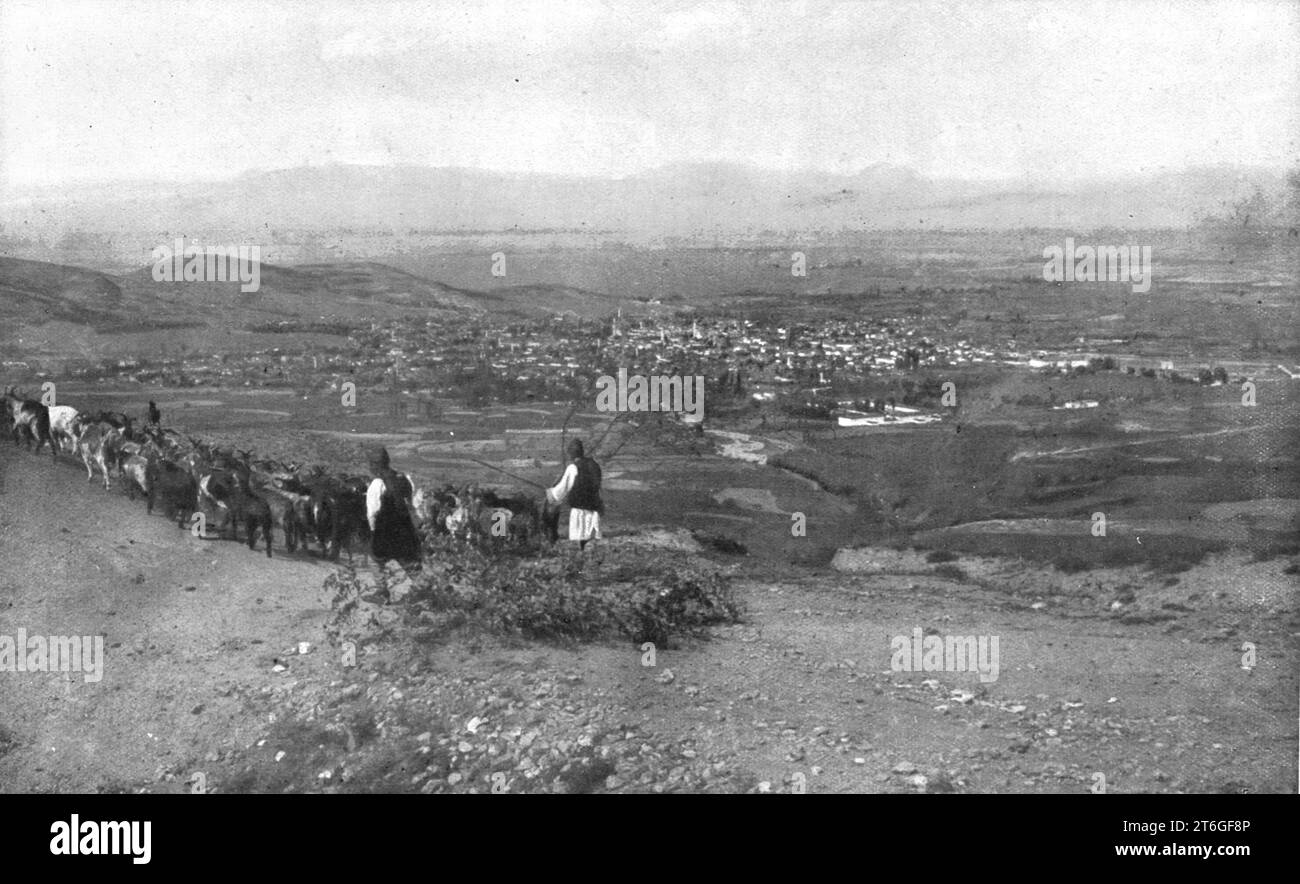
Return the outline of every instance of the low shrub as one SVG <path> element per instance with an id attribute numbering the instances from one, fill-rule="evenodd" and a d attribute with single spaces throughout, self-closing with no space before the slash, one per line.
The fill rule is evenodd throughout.
<path id="1" fill-rule="evenodd" d="M 967 574 L 963 569 L 956 565 L 944 563 L 935 567 L 931 572 L 936 576 L 961 581 L 967 579 Z"/>
<path id="2" fill-rule="evenodd" d="M 687 555 L 625 547 L 603 549 L 599 561 L 563 554 L 537 558 L 493 556 L 473 547 L 448 545 L 415 578 L 398 609 L 403 621 L 428 623 L 428 613 L 459 629 L 478 629 L 494 634 L 570 643 L 620 635 L 639 643 L 649 641 L 666 646 L 673 638 L 685 636 L 703 637 L 711 625 L 740 622 L 744 612 L 728 579 L 709 563 L 696 561 Z M 333 634 L 340 635 L 361 611 L 361 595 L 367 590 L 348 565 L 326 578 L 325 589 L 333 594 Z"/>

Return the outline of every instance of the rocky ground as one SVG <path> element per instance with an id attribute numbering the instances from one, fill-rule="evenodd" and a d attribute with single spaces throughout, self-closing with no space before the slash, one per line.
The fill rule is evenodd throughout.
<path id="1" fill-rule="evenodd" d="M 969 559 L 937 564 L 911 553 L 868 550 L 841 554 L 834 570 L 758 568 L 742 557 L 725 559 L 748 611 L 743 623 L 713 629 L 708 639 L 648 650 L 622 639 L 568 647 L 509 639 L 459 627 L 399 603 L 363 609 L 354 647 L 332 638 L 327 567 L 311 559 L 255 554 L 232 543 L 195 539 L 115 494 L 88 488 L 72 469 L 8 453 L 0 499 L 0 633 L 106 634 L 104 681 L 92 684 L 54 674 L 0 672 L 0 787 L 7 791 L 649 792 L 1294 792 L 1297 787 L 1297 613 L 1291 561 L 1221 557 L 1172 576 L 1133 569 L 1065 575 L 1015 562 Z M 999 637 L 1000 672 L 984 683 L 973 672 L 894 671 L 891 639 L 924 633 Z"/>

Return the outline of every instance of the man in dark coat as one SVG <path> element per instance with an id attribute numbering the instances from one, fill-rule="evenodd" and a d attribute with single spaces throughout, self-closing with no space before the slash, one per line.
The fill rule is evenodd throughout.
<path id="1" fill-rule="evenodd" d="M 388 453 L 383 447 L 378 447 L 371 452 L 369 467 L 373 478 L 366 495 L 366 510 L 372 536 L 372 555 L 378 568 L 382 569 L 388 561 L 396 561 L 408 575 L 420 569 L 421 545 L 413 523 L 411 508 L 413 489 L 409 478 L 391 469 Z"/>

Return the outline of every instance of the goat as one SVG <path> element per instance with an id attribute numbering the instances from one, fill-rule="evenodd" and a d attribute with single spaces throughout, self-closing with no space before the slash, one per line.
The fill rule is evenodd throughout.
<path id="1" fill-rule="evenodd" d="M 270 508 L 273 524 L 279 526 L 284 536 L 286 550 L 291 553 L 295 552 L 300 538 L 306 543 L 307 539 L 304 526 L 300 525 L 299 510 L 300 500 L 309 502 L 310 498 L 298 495 L 272 487 L 266 487 L 257 492 L 266 502 Z"/>
<path id="2" fill-rule="evenodd" d="M 148 497 L 147 512 L 152 513 L 155 506 L 161 501 L 164 514 L 169 518 L 176 518 L 178 528 L 184 528 L 197 501 L 197 483 L 187 471 L 166 459 L 156 457 L 149 459 L 147 471 L 148 481 Z"/>
<path id="3" fill-rule="evenodd" d="M 541 515 L 537 501 L 529 495 L 517 491 L 504 496 L 489 489 L 480 494 L 479 504 L 490 521 L 484 534 L 490 536 L 507 536 L 518 543 L 525 543 L 537 535 L 542 525 Z M 492 529 L 504 519 L 506 527 L 506 535 L 498 535 Z"/>
<path id="4" fill-rule="evenodd" d="M 74 454 L 76 450 L 77 427 L 81 423 L 82 417 L 76 409 L 70 406 L 63 405 L 49 406 L 48 411 L 50 423 L 51 446 L 63 451 L 66 442 L 66 450 Z"/>
<path id="5" fill-rule="evenodd" d="M 133 441 L 137 438 L 134 429 L 134 420 L 121 412 L 99 411 L 88 418 L 98 423 L 105 423 L 121 431 L 124 438 L 129 441 Z"/>
<path id="6" fill-rule="evenodd" d="M 15 444 L 20 444 L 20 437 L 26 436 L 29 451 L 32 440 L 36 441 L 36 452 L 39 453 L 42 445 L 50 444 L 52 458 L 57 458 L 58 450 L 51 437 L 49 408 L 40 402 L 21 395 L 11 386 L 1 395 L 12 422 L 12 436 Z"/>
<path id="7" fill-rule="evenodd" d="M 127 441 L 121 428 L 113 427 L 104 431 L 105 423 L 97 423 L 101 433 L 101 440 L 97 460 L 104 472 L 105 487 L 107 491 L 111 471 L 122 474 L 124 462 L 130 453 L 124 450 L 125 446 L 134 444 Z"/>
<path id="8" fill-rule="evenodd" d="M 199 501 L 201 502 L 205 496 L 227 511 L 227 517 L 224 521 L 231 526 L 235 540 L 239 540 L 239 527 L 242 522 L 247 530 L 247 542 L 250 550 L 255 549 L 257 529 L 261 528 L 266 544 L 267 558 L 272 557 L 272 527 L 273 521 L 271 508 L 266 500 L 251 491 L 246 479 L 231 472 L 215 470 L 205 474 L 199 482 Z"/>
<path id="9" fill-rule="evenodd" d="M 108 490 L 110 486 L 110 466 L 105 453 L 105 440 L 107 433 L 102 424 L 83 422 L 79 424 L 75 445 L 75 452 L 80 455 L 87 470 L 88 483 L 94 480 L 94 467 L 98 466 L 103 478 L 104 489 Z"/>
<path id="10" fill-rule="evenodd" d="M 435 489 L 430 489 L 422 486 L 415 491 L 412 500 L 412 507 L 415 513 L 418 526 L 439 534 L 448 532 L 446 519 L 456 508 L 457 504 L 454 486 L 448 484 Z"/>
<path id="11" fill-rule="evenodd" d="M 122 472 L 126 480 L 128 498 L 134 500 L 138 492 L 148 499 L 149 495 L 149 459 L 140 453 L 129 454 L 122 463 Z"/>
<path id="12" fill-rule="evenodd" d="M 366 545 L 370 537 L 365 508 L 365 481 L 354 477 L 340 479 L 318 477 L 307 484 L 311 489 L 311 524 L 321 545 L 322 555 L 336 561 L 345 545 L 351 562 L 353 541 L 359 540 Z"/>
<path id="13" fill-rule="evenodd" d="M 286 481 L 293 478 L 266 471 L 254 463 L 246 473 L 246 481 L 251 492 L 263 498 L 270 508 L 274 525 L 279 527 L 284 535 L 286 551 L 295 553 L 300 537 L 305 545 L 307 541 L 306 528 L 302 521 L 301 514 L 310 504 L 310 494 L 296 492 L 284 486 Z M 241 472 L 236 470 L 236 476 L 240 478 Z"/>

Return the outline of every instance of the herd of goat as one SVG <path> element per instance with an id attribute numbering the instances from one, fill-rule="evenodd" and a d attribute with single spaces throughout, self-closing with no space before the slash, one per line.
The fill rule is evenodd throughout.
<path id="1" fill-rule="evenodd" d="M 237 541 L 242 526 L 250 549 L 255 549 L 259 532 L 264 540 L 268 557 L 272 556 L 272 530 L 280 531 L 286 551 L 307 550 L 315 539 L 323 556 L 335 561 L 345 548 L 350 560 L 355 546 L 367 553 L 371 542 L 365 500 L 369 478 L 331 474 L 324 468 L 255 458 L 252 451 L 219 447 L 153 423 L 138 427 L 133 419 L 119 412 L 84 413 L 65 405 L 47 406 L 8 387 L 0 397 L 0 420 L 8 421 L 13 442 L 38 452 L 47 444 L 55 460 L 63 452 L 79 457 L 91 483 L 98 471 L 107 492 L 115 478 L 122 480 L 129 498 L 143 497 L 151 514 L 156 507 L 183 528 L 193 525 L 196 513 L 220 535 L 228 531 Z M 556 541 L 558 514 L 525 493 L 502 494 L 478 486 L 426 488 L 409 478 L 415 491 L 411 504 L 413 521 L 427 533 L 447 534 L 470 543 L 531 542 L 541 537 Z"/>

